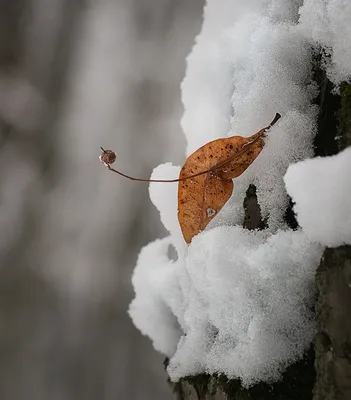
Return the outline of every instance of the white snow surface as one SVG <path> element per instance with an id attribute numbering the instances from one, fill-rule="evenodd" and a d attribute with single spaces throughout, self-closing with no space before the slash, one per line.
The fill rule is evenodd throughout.
<path id="1" fill-rule="evenodd" d="M 350 81 L 351 71 L 351 9 L 351 2 L 348 0 L 305 0 L 303 5 L 300 10 L 300 16 L 301 28 L 306 36 L 315 45 L 319 45 L 323 47 L 327 55 L 331 55 L 330 59 L 325 59 L 327 66 L 327 72 L 329 77 L 336 85 L 345 80 Z"/>
<path id="2" fill-rule="evenodd" d="M 294 207 L 300 225 L 310 240 L 316 241 L 326 246 L 334 247 L 346 244 L 351 245 L 351 153 L 351 148 L 347 148 L 342 152 L 337 155 L 329 157 L 320 157 L 296 163 L 290 166 L 284 178 L 288 192 L 296 203 Z"/>
<path id="3" fill-rule="evenodd" d="M 302 231 L 281 231 L 273 235 L 266 231 L 250 232 L 238 226 L 232 227 L 223 226 L 204 232 L 193 239 L 186 257 L 175 262 L 168 258 L 168 248 L 172 241 L 170 237 L 151 243 L 142 250 L 132 280 L 137 295 L 130 306 L 130 314 L 134 322 L 144 334 L 150 336 L 156 349 L 171 357 L 168 372 L 172 380 L 202 372 L 215 373 L 224 373 L 230 378 L 240 377 L 246 386 L 262 381 L 271 382 L 279 379 L 284 368 L 290 363 L 300 358 L 315 334 L 315 327 L 312 310 L 314 294 L 314 274 L 323 248 L 310 242 Z"/>
<path id="4" fill-rule="evenodd" d="M 347 13 L 349 6 L 341 1 L 283 0 L 208 0 L 205 7 L 203 27 L 187 60 L 187 72 L 181 88 L 184 111 L 182 127 L 188 143 L 186 156 L 210 140 L 234 135 L 249 136 L 270 123 L 277 111 L 283 116 L 269 132 L 264 149 L 253 163 L 234 183 L 234 194 L 207 229 L 195 236 L 189 246 L 184 243 L 177 217 L 177 184 L 150 183 L 150 198 L 160 212 L 161 220 L 170 234 L 167 238 L 151 243 L 141 251 L 133 277 L 135 297 L 130 306 L 130 314 L 135 325 L 152 340 L 155 348 L 170 357 L 168 372 L 172 380 L 204 372 L 225 374 L 230 378 L 240 378 L 245 386 L 249 386 L 260 381 L 271 382 L 278 380 L 286 366 L 300 358 L 309 346 L 315 331 L 312 310 L 314 291 L 314 275 L 325 244 L 334 235 L 331 230 L 322 237 L 317 237 L 312 215 L 309 220 L 304 213 L 316 203 L 305 199 L 297 181 L 309 166 L 308 162 L 292 166 L 285 178 L 288 188 L 297 203 L 296 207 L 303 230 L 292 231 L 283 220 L 288 201 L 284 178 L 289 165 L 313 156 L 313 139 L 316 132 L 317 109 L 312 103 L 317 94 L 317 88 L 312 78 L 312 47 L 317 44 L 332 51 L 332 63 L 328 64 L 328 72 L 336 82 L 351 77 L 346 65 L 347 55 L 339 54 L 338 45 L 349 51 L 350 43 L 343 40 L 349 29 L 345 23 L 337 24 L 335 9 Z M 267 221 L 267 230 L 259 232 L 246 230 L 239 226 L 243 220 L 243 201 L 249 184 L 255 184 L 262 215 Z M 155 168 L 152 178 L 173 178 L 179 175 L 180 167 L 167 163 Z M 313 19 L 329 22 L 312 36 Z M 169 255 L 172 246 L 176 249 L 178 260 L 173 260 Z M 321 204 L 329 204 L 329 195 L 323 192 Z M 312 187 L 317 187 L 323 180 L 317 178 Z M 309 195 L 315 198 L 320 193 L 310 191 Z M 335 36 L 327 43 L 330 31 Z M 335 183 L 328 182 L 332 192 Z M 347 19 L 351 27 L 351 15 Z M 316 40 L 317 34 L 324 39 Z"/>

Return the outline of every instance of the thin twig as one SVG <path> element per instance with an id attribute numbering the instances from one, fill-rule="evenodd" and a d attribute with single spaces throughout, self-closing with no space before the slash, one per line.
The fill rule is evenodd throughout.
<path id="1" fill-rule="evenodd" d="M 222 167 L 238 158 L 247 151 L 247 146 L 250 146 L 260 139 L 266 132 L 268 130 L 281 118 L 281 114 L 277 113 L 273 120 L 267 127 L 262 129 L 257 137 L 253 141 L 248 143 L 244 145 L 241 151 L 233 155 L 217 165 L 206 170 L 198 173 L 181 178 L 174 179 L 170 180 L 160 179 L 156 179 L 136 178 L 123 173 L 113 168 L 109 165 L 106 165 L 108 169 L 113 172 L 128 179 L 135 181 L 147 182 L 166 183 L 173 183 L 190 179 L 209 173 L 213 173 L 216 170 Z M 102 151 L 105 152 L 107 151 L 101 147 Z"/>

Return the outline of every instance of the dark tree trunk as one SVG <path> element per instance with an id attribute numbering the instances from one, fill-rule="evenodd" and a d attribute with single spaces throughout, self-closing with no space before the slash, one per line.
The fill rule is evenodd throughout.
<path id="1" fill-rule="evenodd" d="M 178 400 L 344 400 L 351 399 L 351 285 L 351 246 L 343 246 L 335 249 L 326 249 L 316 275 L 317 296 L 316 315 L 319 332 L 314 343 L 301 361 L 290 366 L 285 372 L 282 380 L 272 385 L 260 383 L 248 389 L 243 388 L 239 380 L 229 380 L 222 376 L 200 375 L 181 379 L 178 383 L 172 384 Z M 320 93 L 316 101 L 320 107 L 318 126 L 318 133 L 315 140 L 315 154 L 323 156 L 333 155 L 351 144 L 351 85 L 344 83 L 341 87 L 340 95 L 332 94 L 333 86 L 320 66 L 320 57 L 317 56 L 315 68 L 315 80 L 319 83 Z M 256 188 L 252 185 L 248 188 L 244 204 L 245 212 L 244 227 L 248 229 L 263 229 L 266 223 L 261 218 L 260 210 L 256 195 Z M 298 226 L 291 205 L 286 213 L 286 220 L 293 230 Z"/>

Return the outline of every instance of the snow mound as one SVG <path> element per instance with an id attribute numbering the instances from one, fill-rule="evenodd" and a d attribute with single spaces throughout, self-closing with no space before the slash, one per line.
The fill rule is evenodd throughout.
<path id="1" fill-rule="evenodd" d="M 314 279 L 315 271 L 322 253 L 322 247 L 310 242 L 302 231 L 279 232 L 273 236 L 266 231 L 259 232 L 247 231 L 240 227 L 219 227 L 194 237 L 185 260 L 171 261 L 167 255 L 170 238 L 153 243 L 142 250 L 133 278 L 136 295 L 130 307 L 130 313 L 136 326 L 153 340 L 155 348 L 170 356 L 168 372 L 172 380 L 204 372 L 211 373 L 224 373 L 230 378 L 241 378 L 244 385 L 251 385 L 260 381 L 272 382 L 278 379 L 286 366 L 301 357 L 313 338 L 315 327 L 312 310 L 314 295 Z"/>
<path id="2" fill-rule="evenodd" d="M 325 246 L 334 247 L 345 244 L 351 245 L 351 177 L 350 173 L 351 169 L 351 148 L 347 148 L 342 152 L 337 155 L 329 157 L 320 157 L 300 162 L 290 166 L 284 178 L 287 189 L 292 198 L 295 203 L 294 210 L 296 212 L 299 224 L 309 238 L 311 240 L 319 242 Z"/>
<path id="3" fill-rule="evenodd" d="M 132 282 L 137 295 L 130 305 L 129 313 L 133 321 L 143 334 L 148 336 L 152 339 L 155 349 L 165 354 L 170 355 L 174 353 L 178 342 L 182 333 L 177 320 L 169 306 L 173 299 L 178 302 L 182 298 L 178 288 L 176 265 L 171 262 L 168 257 L 168 249 L 171 242 L 170 238 L 166 238 L 161 240 L 157 240 L 142 249 L 133 275 Z"/>

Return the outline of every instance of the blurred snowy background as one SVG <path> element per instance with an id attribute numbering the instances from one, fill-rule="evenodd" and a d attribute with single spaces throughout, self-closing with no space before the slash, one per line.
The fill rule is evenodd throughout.
<path id="1" fill-rule="evenodd" d="M 135 176 L 148 177 L 154 167 L 165 161 L 180 163 L 184 160 L 185 139 L 180 129 L 181 107 L 179 86 L 185 72 L 185 59 L 200 28 L 204 0 L 0 0 L 0 257 L 0 399 L 55 400 L 98 400 L 171 399 L 162 365 L 163 358 L 153 350 L 151 343 L 136 330 L 127 314 L 128 305 L 133 295 L 130 279 L 139 249 L 156 237 L 164 236 L 158 213 L 149 200 L 147 184 L 127 181 L 105 170 L 98 160 L 100 145 L 115 150 L 118 157 L 116 165 L 123 171 Z"/>

